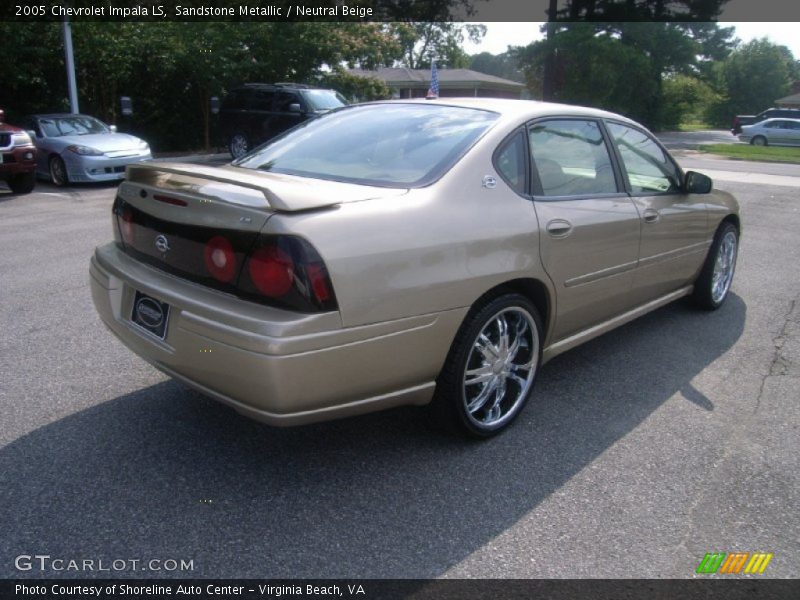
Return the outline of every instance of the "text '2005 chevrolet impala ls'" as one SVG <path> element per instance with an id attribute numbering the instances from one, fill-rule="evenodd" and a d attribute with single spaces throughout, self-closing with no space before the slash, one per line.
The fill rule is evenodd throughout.
<path id="1" fill-rule="evenodd" d="M 645 128 L 619 115 L 587 108 L 536 102 L 488 99 L 448 99 L 435 101 L 393 101 L 351 106 L 305 123 L 229 165 L 216 167 L 164 163 L 131 165 L 113 205 L 114 242 L 97 248 L 90 266 L 93 301 L 103 321 L 125 345 L 164 372 L 251 417 L 276 425 L 301 424 L 407 404 L 432 406 L 434 415 L 467 434 L 487 438 L 511 424 L 531 396 L 538 369 L 551 357 L 687 294 L 705 309 L 717 309 L 728 295 L 736 263 L 740 229 L 737 201 L 701 174 L 683 171 Z"/>

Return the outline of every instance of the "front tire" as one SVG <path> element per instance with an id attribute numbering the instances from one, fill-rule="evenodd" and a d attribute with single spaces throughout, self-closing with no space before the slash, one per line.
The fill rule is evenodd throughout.
<path id="1" fill-rule="evenodd" d="M 541 319 L 536 308 L 530 300 L 518 293 L 508 293 L 475 306 L 469 313 L 456 336 L 438 380 L 432 407 L 448 429 L 455 430 L 474 438 L 488 438 L 501 432 L 515 420 L 532 394 L 532 389 L 541 361 Z"/>
<path id="2" fill-rule="evenodd" d="M 751 140 L 751 144 L 757 146 L 766 146 L 768 145 L 767 140 L 764 136 L 756 136 Z"/>
<path id="3" fill-rule="evenodd" d="M 234 159 L 238 159 L 245 155 L 250 149 L 250 142 L 246 135 L 242 133 L 238 133 L 231 136 L 228 146 L 230 154 Z"/>
<path id="4" fill-rule="evenodd" d="M 52 156 L 49 161 L 49 170 L 52 183 L 57 186 L 61 187 L 67 185 L 69 181 L 65 164 L 63 160 L 60 156 Z"/>
<path id="5" fill-rule="evenodd" d="M 12 192 L 16 194 L 27 194 L 34 190 L 35 184 L 35 175 L 34 171 L 29 173 L 22 173 L 11 176 L 7 181 L 7 183 Z"/>
<path id="6" fill-rule="evenodd" d="M 697 305 L 707 310 L 715 310 L 722 306 L 728 295 L 733 278 L 738 254 L 739 236 L 737 228 L 731 222 L 723 222 L 716 233 L 705 262 L 694 287 L 693 297 Z"/>

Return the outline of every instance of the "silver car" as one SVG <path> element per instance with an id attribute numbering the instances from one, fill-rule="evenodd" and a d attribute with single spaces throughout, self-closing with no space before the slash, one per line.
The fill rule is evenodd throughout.
<path id="1" fill-rule="evenodd" d="M 740 140 L 757 146 L 776 145 L 786 145 L 795 146 L 800 145 L 800 119 L 776 118 L 771 118 L 752 125 L 747 125 L 742 127 L 742 133 L 738 136 Z"/>
<path id="2" fill-rule="evenodd" d="M 115 126 L 109 126 L 94 117 L 80 114 L 62 114 L 35 114 L 24 119 L 21 124 L 30 134 L 38 150 L 37 165 L 37 175 L 51 180 L 55 185 L 62 186 L 72 182 L 94 182 L 120 180 L 124 178 L 125 166 L 152 158 L 149 145 L 138 137 L 117 132 Z"/>
<path id="3" fill-rule="evenodd" d="M 707 310 L 719 308 L 728 296 L 735 269 L 740 229 L 737 201 L 699 173 L 683 171 L 647 129 L 622 116 L 589 108 L 515 100 L 449 99 L 358 104 L 309 121 L 223 168 L 169 162 L 131 166 L 112 207 L 114 241 L 97 248 L 89 266 L 93 301 L 103 322 L 125 345 L 164 372 L 251 417 L 279 425 L 301 424 L 409 404 L 430 405 L 435 416 L 468 434 L 486 438 L 509 426 L 529 399 L 541 365 L 552 357 L 685 295 Z"/>

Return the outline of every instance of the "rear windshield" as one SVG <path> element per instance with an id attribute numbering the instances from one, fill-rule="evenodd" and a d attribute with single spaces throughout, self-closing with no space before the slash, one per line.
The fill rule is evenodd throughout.
<path id="1" fill-rule="evenodd" d="M 377 104 L 346 108 L 306 122 L 284 135 L 253 151 L 233 164 L 247 168 L 324 179 L 390 187 L 419 187 L 429 184 L 451 167 L 466 151 L 499 118 L 496 113 L 475 109 L 429 104 Z"/>

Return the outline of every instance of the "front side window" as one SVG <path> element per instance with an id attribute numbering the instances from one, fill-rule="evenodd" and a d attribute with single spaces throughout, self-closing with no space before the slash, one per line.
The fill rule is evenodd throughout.
<path id="1" fill-rule="evenodd" d="M 429 184 L 451 167 L 489 128 L 499 116 L 491 111 L 432 104 L 375 104 L 347 108 L 307 121 L 235 163 L 239 167 L 322 179 L 391 187 L 418 187 Z"/>
<path id="2" fill-rule="evenodd" d="M 306 100 L 313 110 L 319 111 L 324 110 L 329 110 L 342 107 L 346 104 L 345 98 L 333 90 L 305 90 L 303 94 Z"/>
<path id="3" fill-rule="evenodd" d="M 622 167 L 627 173 L 632 193 L 671 193 L 680 191 L 680 175 L 676 166 L 652 138 L 643 132 L 627 126 L 616 123 L 608 123 L 608 129 L 612 137 L 622 159 Z"/>
<path id="4" fill-rule="evenodd" d="M 570 119 L 550 120 L 533 124 L 529 130 L 529 140 L 532 162 L 544 196 L 581 196 L 614 193 L 618 192 L 610 156 L 598 124 L 593 121 Z"/>

